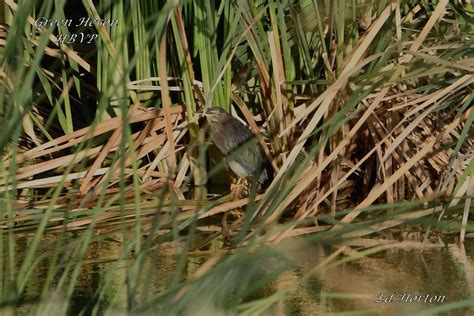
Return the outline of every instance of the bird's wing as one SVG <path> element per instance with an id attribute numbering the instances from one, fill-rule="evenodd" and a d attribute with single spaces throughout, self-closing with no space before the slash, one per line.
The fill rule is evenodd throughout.
<path id="1" fill-rule="evenodd" d="M 256 176 L 258 171 L 262 168 L 261 164 L 263 159 L 259 146 L 258 142 L 254 139 L 249 139 L 246 143 L 242 144 L 239 148 L 235 149 L 231 154 L 230 152 L 229 158 L 237 162 L 243 166 L 247 171 L 247 172 L 253 176 Z"/>

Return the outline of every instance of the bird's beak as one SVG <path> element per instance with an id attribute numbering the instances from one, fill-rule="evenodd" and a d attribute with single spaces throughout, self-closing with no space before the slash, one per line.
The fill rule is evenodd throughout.
<path id="1" fill-rule="evenodd" d="M 203 107 L 201 108 L 197 111 L 196 112 L 197 116 L 198 114 L 198 118 L 205 117 L 206 117 L 208 113 L 206 112 L 208 112 L 206 108 L 207 107 Z"/>

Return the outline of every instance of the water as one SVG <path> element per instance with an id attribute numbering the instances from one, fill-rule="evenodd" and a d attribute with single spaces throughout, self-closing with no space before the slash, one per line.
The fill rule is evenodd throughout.
<path id="1" fill-rule="evenodd" d="M 472 298 L 474 294 L 474 239 L 470 238 L 462 245 L 453 240 L 423 250 L 404 247 L 398 247 L 386 250 L 352 261 L 314 271 L 316 267 L 329 257 L 341 245 L 323 245 L 315 243 L 289 241 L 278 247 L 277 253 L 290 263 L 290 268 L 248 297 L 247 301 L 266 298 L 278 291 L 287 291 L 287 298 L 271 306 L 267 311 L 268 315 L 310 315 L 327 312 L 333 313 L 358 311 L 362 314 L 407 315 L 445 304 Z M 103 291 L 102 306 L 109 305 L 114 306 L 119 310 L 126 310 L 128 302 L 127 288 L 123 285 L 127 283 L 127 269 L 137 258 L 119 259 L 125 244 L 121 241 L 109 239 L 90 244 L 73 293 L 69 314 L 76 314 L 89 304 L 91 308 L 98 298 L 94 295 L 108 277 L 107 288 Z M 156 247 L 147 254 L 140 273 L 153 276 L 141 280 L 135 289 L 135 301 L 148 300 L 152 294 L 143 289 L 150 288 L 152 293 L 159 293 L 168 289 L 175 279 L 181 256 L 179 249 L 183 246 L 168 243 L 166 247 Z M 271 273 L 283 266 L 281 260 L 270 257 L 257 262 L 256 270 L 251 262 L 230 269 L 221 276 L 229 283 L 220 292 L 235 293 L 238 282 L 245 282 L 243 274 L 252 275 L 250 283 L 270 277 Z M 35 281 L 27 286 L 25 300 L 18 311 L 27 311 L 33 306 L 37 306 L 51 263 L 48 254 L 39 261 L 35 273 Z M 204 284 L 191 314 L 217 313 L 215 295 Z M 181 280 L 194 275 L 201 265 L 211 257 L 213 253 L 193 253 L 183 262 Z M 27 237 L 16 240 L 16 260 L 20 262 L 29 242 Z M 72 251 L 61 253 L 62 264 L 71 258 L 76 245 L 72 236 L 69 241 L 63 242 L 63 247 Z M 43 253 L 53 252 L 59 238 L 51 236 L 42 241 Z M 451 311 L 452 315 L 474 315 L 474 308 Z M 50 302 L 56 300 L 60 303 L 64 300 L 63 291 L 48 298 Z M 57 285 L 63 272 L 58 269 L 51 286 Z M 354 248 L 346 248 L 350 252 Z"/>

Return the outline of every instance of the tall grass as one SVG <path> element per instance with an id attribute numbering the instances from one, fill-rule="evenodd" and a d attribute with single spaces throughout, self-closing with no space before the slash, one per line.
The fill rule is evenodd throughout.
<path id="1" fill-rule="evenodd" d="M 177 314 L 198 309 L 203 313 L 222 311 L 252 314 L 263 313 L 296 293 L 290 288 L 258 299 L 251 299 L 292 264 L 282 249 L 268 246 L 299 235 L 336 244 L 343 238 L 358 238 L 376 233 L 393 242 L 388 229 L 397 226 L 421 225 L 427 239 L 431 231 L 459 231 L 461 242 L 474 227 L 468 219 L 473 193 L 473 156 L 474 6 L 468 1 L 223 1 L 101 1 L 99 6 L 90 1 L 3 1 L 1 43 L 0 153 L 0 213 L 2 229 L 0 244 L 1 307 L 12 314 L 24 307 L 31 313 L 71 312 L 74 294 L 94 246 L 105 239 L 118 240 L 110 270 L 103 273 L 89 302 L 81 307 L 83 312 L 98 314 L 114 311 Z M 228 181 L 222 157 L 209 145 L 205 123 L 198 121 L 195 110 L 216 104 L 245 121 L 255 135 L 275 175 L 269 187 L 258 191 L 252 186 L 247 196 L 208 196 L 206 183 Z M 58 19 L 83 17 L 118 20 L 117 26 L 71 27 L 34 27 L 36 18 Z M 171 244 L 178 260 L 165 289 L 155 290 L 149 281 L 156 273 L 161 252 Z M 318 265 L 316 271 L 338 260 L 354 260 L 386 248 L 371 244 L 350 249 L 340 248 Z M 57 43 L 61 33 L 99 34 L 93 43 Z M 255 285 L 261 263 L 277 258 L 287 262 Z M 198 252 L 209 256 L 188 272 L 190 258 Z M 18 239 L 27 236 L 28 244 L 18 258 Z M 454 308 L 471 304 L 473 300 L 449 306 Z"/>

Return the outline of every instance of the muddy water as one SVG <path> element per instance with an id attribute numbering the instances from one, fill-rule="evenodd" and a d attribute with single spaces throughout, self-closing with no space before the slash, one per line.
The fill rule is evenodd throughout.
<path id="1" fill-rule="evenodd" d="M 286 270 L 250 296 L 247 300 L 267 298 L 279 291 L 285 292 L 286 298 L 272 305 L 267 310 L 267 315 L 312 315 L 316 314 L 358 311 L 358 314 L 407 315 L 474 297 L 474 239 L 470 238 L 462 245 L 454 240 L 423 249 L 393 248 L 365 257 L 341 264 L 313 270 L 331 255 L 338 247 L 309 243 L 292 247 L 291 243 L 282 248 L 285 258 L 290 264 Z M 108 286 L 102 293 L 102 306 L 113 306 L 120 310 L 127 309 L 127 269 L 135 259 L 119 259 L 123 249 L 123 242 L 108 239 L 92 244 L 87 253 L 86 260 L 81 269 L 69 309 L 69 314 L 76 314 L 95 302 L 97 289 L 106 281 Z M 193 274 L 211 255 L 192 254 L 184 261 L 180 263 L 180 255 L 172 247 L 165 249 L 155 249 L 147 254 L 141 273 L 152 276 L 140 281 L 135 290 L 135 300 L 149 299 L 150 293 L 145 294 L 144 288 L 149 288 L 154 293 L 159 293 L 169 288 L 174 279 L 184 279 Z M 221 278 L 229 284 L 243 282 L 242 273 L 254 273 L 253 282 L 264 279 L 281 266 L 280 259 L 269 258 L 257 262 L 258 273 L 250 266 L 254 263 L 228 270 Z M 28 285 L 24 302 L 19 311 L 26 311 L 37 305 L 50 264 L 46 255 L 39 263 L 35 273 L 35 282 Z M 224 312 L 215 301 L 216 292 L 203 286 L 190 315 Z M 16 259 L 21 261 L 22 253 L 28 246 L 28 238 L 19 239 L 15 249 L 17 253 Z M 450 313 L 454 315 L 474 315 L 474 309 L 464 308 Z M 63 292 L 58 292 L 56 296 L 51 296 L 49 300 L 61 302 Z M 57 240 L 52 237 L 43 241 L 43 247 L 49 243 L 57 245 Z M 59 268 L 52 286 L 60 279 L 62 272 Z M 63 260 L 67 260 L 71 253 L 62 253 Z M 177 270 L 181 271 L 182 275 L 176 276 Z"/>

